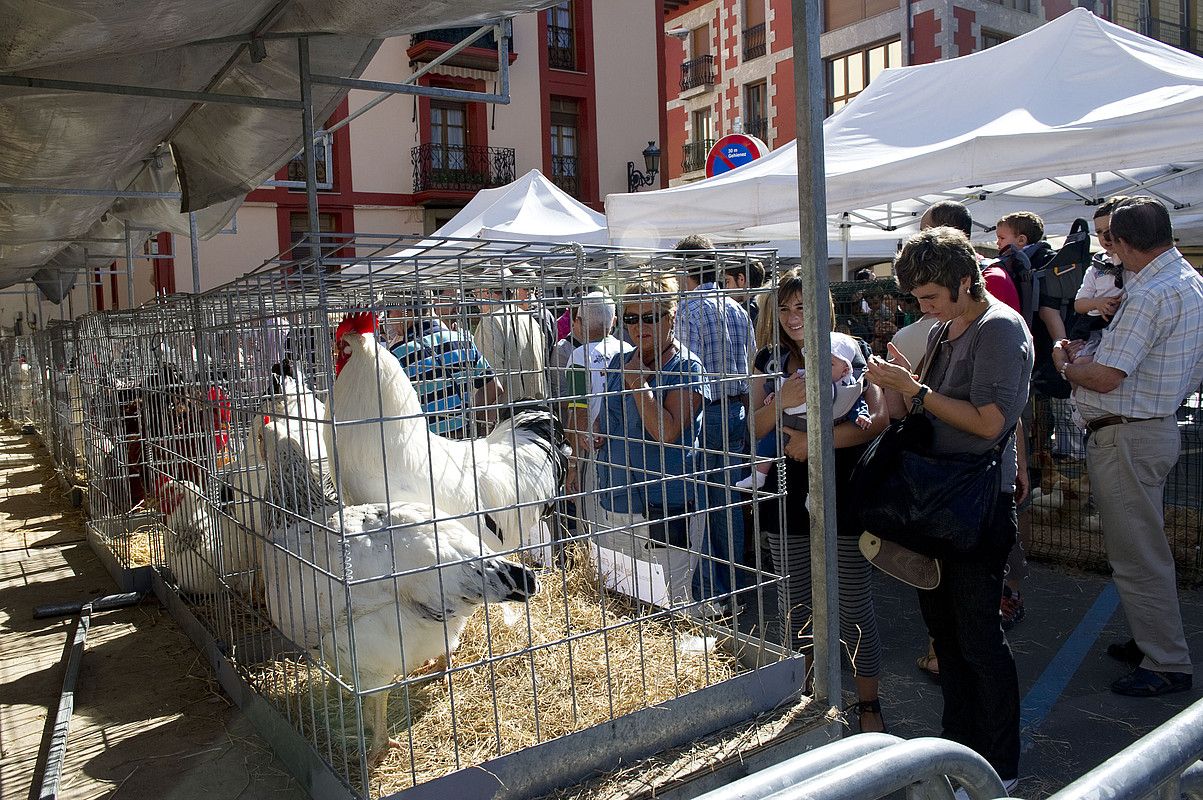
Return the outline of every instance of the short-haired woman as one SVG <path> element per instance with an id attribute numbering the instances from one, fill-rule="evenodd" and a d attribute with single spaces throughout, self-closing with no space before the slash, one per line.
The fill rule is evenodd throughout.
<path id="1" fill-rule="evenodd" d="M 920 607 L 938 658 L 944 703 L 942 735 L 982 754 L 1011 790 L 1019 772 L 1019 698 L 1015 664 L 1000 624 L 999 610 L 1006 560 L 1017 534 L 1016 503 L 1026 492 L 1026 477 L 1017 467 L 1014 431 L 1027 400 L 1033 361 L 1032 339 L 1020 314 L 987 293 L 973 248 L 962 232 L 946 227 L 936 227 L 910 237 L 895 260 L 895 271 L 901 288 L 915 296 L 922 310 L 940 320 L 929 337 L 928 352 L 933 354 L 922 385 L 913 373 L 916 369 L 890 344 L 891 363 L 873 358 L 868 369 L 869 379 L 886 390 L 892 415 L 901 416 L 908 405 L 917 404 L 930 418 L 934 431 L 932 449 L 935 454 L 984 454 L 1003 442 L 1002 488 L 993 518 L 987 522 L 978 551 L 943 560 L 941 582 L 936 589 L 918 591 Z"/>

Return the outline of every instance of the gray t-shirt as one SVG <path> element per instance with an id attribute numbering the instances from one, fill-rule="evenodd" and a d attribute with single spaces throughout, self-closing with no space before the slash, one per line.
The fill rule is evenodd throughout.
<path id="1" fill-rule="evenodd" d="M 925 381 L 933 390 L 951 398 L 968 401 L 978 408 L 994 403 L 1005 416 L 1004 435 L 1016 424 L 1027 402 L 1033 362 L 1032 339 L 1021 316 L 1004 303 L 992 299 L 986 311 L 959 337 L 939 344 Z M 933 453 L 984 453 L 996 445 L 999 439 L 985 439 L 958 429 L 928 414 L 934 427 Z M 1002 459 L 1004 490 L 1013 491 L 1017 468 L 1014 439 L 1008 443 Z M 944 325 L 938 325 L 930 332 L 928 348 L 944 330 Z"/>

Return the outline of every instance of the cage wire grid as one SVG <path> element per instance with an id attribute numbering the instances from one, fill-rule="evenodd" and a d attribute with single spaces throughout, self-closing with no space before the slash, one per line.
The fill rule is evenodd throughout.
<path id="1" fill-rule="evenodd" d="M 113 480 L 92 482 L 101 514 L 153 513 L 155 568 L 214 636 L 246 679 L 268 698 L 354 792 L 385 793 L 683 695 L 788 655 L 767 636 L 776 616 L 775 578 L 758 547 L 747 565 L 710 556 L 711 573 L 725 572 L 730 588 L 702 597 L 690 592 L 700 535 L 716 516 L 749 518 L 747 537 L 759 541 L 760 513 L 752 495 L 731 489 L 747 466 L 693 428 L 663 442 L 631 439 L 632 387 L 587 385 L 574 399 L 555 395 L 546 346 L 525 362 L 505 337 L 532 329 L 536 308 L 573 306 L 585 290 L 607 290 L 618 317 L 678 303 L 684 290 L 669 283 L 623 298 L 624 285 L 650 272 L 679 274 L 685 263 L 673 255 L 593 248 L 421 241 L 404 244 L 403 257 L 374 255 L 329 273 L 301 260 L 265 267 L 224 288 L 123 314 L 101 314 L 83 322 L 101 335 L 80 361 L 94 366 L 80 382 L 116 398 L 123 424 L 99 423 L 95 428 L 126 433 L 127 462 Z M 392 351 L 419 322 L 432 331 L 436 315 L 455 350 L 474 329 L 493 367 L 471 378 L 471 398 L 430 418 Z M 569 431 L 577 445 L 596 436 L 598 450 L 583 462 L 595 482 L 601 453 L 639 450 L 639 463 L 621 463 L 607 486 L 568 486 L 563 413 L 569 400 L 614 407 L 615 430 Z M 604 507 L 602 492 L 666 496 L 668 487 L 700 499 L 694 507 L 662 508 L 657 520 Z M 355 343 L 342 384 L 335 332 L 348 314 L 368 314 L 376 330 Z M 747 376 L 724 372 L 695 376 L 726 413 Z M 773 254 L 739 249 L 708 256 L 726 270 L 759 258 L 772 274 Z M 707 600 L 738 602 L 741 612 L 721 624 L 698 614 Z M 379 713 L 392 695 L 394 707 L 384 728 L 400 737 L 380 765 Z M 331 244 L 331 253 L 387 248 L 368 238 Z M 430 748 L 427 722 L 435 713 L 445 720 L 440 747 Z M 657 325 L 648 347 L 663 355 L 670 329 Z M 682 540 L 655 541 L 656 528 L 686 531 Z M 444 753 L 440 765 L 422 764 L 432 748 Z M 433 663 L 429 654 L 451 654 L 450 663 Z M 558 694 L 564 705 L 549 710 L 546 700 Z M 516 684 L 520 702 L 500 694 Z M 478 333 L 494 323 L 501 336 Z M 671 475 L 651 465 L 676 464 Z M 780 485 L 761 496 L 780 497 Z"/>

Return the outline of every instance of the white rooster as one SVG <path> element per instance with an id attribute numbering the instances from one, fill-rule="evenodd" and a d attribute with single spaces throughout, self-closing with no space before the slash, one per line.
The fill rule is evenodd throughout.
<path id="1" fill-rule="evenodd" d="M 373 503 L 403 500 L 432 505 L 444 516 L 477 515 L 474 521 L 465 521 L 493 551 L 509 550 L 527 543 L 564 481 L 569 451 L 560 422 L 548 411 L 521 411 L 496 427 L 487 437 L 464 442 L 447 439 L 430 432 L 418 398 L 405 371 L 395 357 L 376 340 L 376 315 L 360 313 L 348 315 L 336 329 L 336 376 L 329 403 L 337 426 L 325 427 L 327 451 L 334 453 L 337 436 L 338 488 L 346 503 Z"/>
<path id="2" fill-rule="evenodd" d="M 264 564 L 269 615 L 284 635 L 348 678 L 355 663 L 362 692 L 390 685 L 398 675 L 410 675 L 432 659 L 451 656 L 470 615 L 483 603 L 526 600 L 538 590 L 534 571 L 499 557 L 488 550 L 470 530 L 457 521 L 431 522 L 432 508 L 410 503 L 359 505 L 333 510 L 324 527 L 294 522 L 272 533 Z M 368 759 L 375 765 L 397 741 L 390 739 L 387 728 L 388 691 L 379 691 L 365 698 L 373 733 Z"/>

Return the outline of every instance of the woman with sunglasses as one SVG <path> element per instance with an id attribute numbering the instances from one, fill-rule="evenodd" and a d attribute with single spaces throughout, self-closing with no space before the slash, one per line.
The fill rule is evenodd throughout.
<path id="1" fill-rule="evenodd" d="M 607 368 L 602 408 L 598 418 L 598 479 L 601 504 L 608 518 L 604 527 L 616 529 L 605 545 L 665 565 L 669 596 L 674 604 L 689 601 L 689 574 L 694 557 L 688 521 L 705 507 L 704 458 L 699 452 L 699 437 L 704 406 L 711 394 L 700 359 L 683 347 L 673 334 L 679 288 L 674 277 L 649 276 L 626 285 L 622 297 L 622 324 L 635 349 L 615 357 Z"/>
<path id="2" fill-rule="evenodd" d="M 867 384 L 864 394 L 871 419 L 870 425 L 843 424 L 834 426 L 835 465 L 836 469 L 840 637 L 853 665 L 858 702 L 852 708 L 859 718 L 860 731 L 885 731 L 878 695 L 881 647 L 870 589 L 870 566 L 857 548 L 861 529 L 850 505 L 855 503 L 856 495 L 873 487 L 853 487 L 850 482 L 851 472 L 865 446 L 888 425 L 888 413 L 880 388 Z M 779 516 L 770 505 L 777 500 L 762 501 L 760 513 L 777 573 L 789 575 L 779 597 L 780 625 L 789 647 L 809 649 L 811 578 L 808 500 L 807 433 L 791 428 L 783 416 L 782 441 L 785 452 L 785 531 L 775 530 Z M 750 387 L 755 439 L 774 434 L 778 418 L 777 407 L 788 409 L 805 404 L 805 380 L 798 372 L 808 366 L 803 352 L 806 297 L 799 268 L 780 276 L 775 294 L 762 301 L 761 315 L 774 315 L 779 343 L 763 347 L 756 355 Z M 863 346 L 852 365 L 855 372 L 863 372 L 868 361 Z M 777 487 L 777 468 L 775 464 L 765 485 Z M 776 378 L 788 375 L 777 390 Z M 764 399 L 776 391 L 767 406 Z"/>

